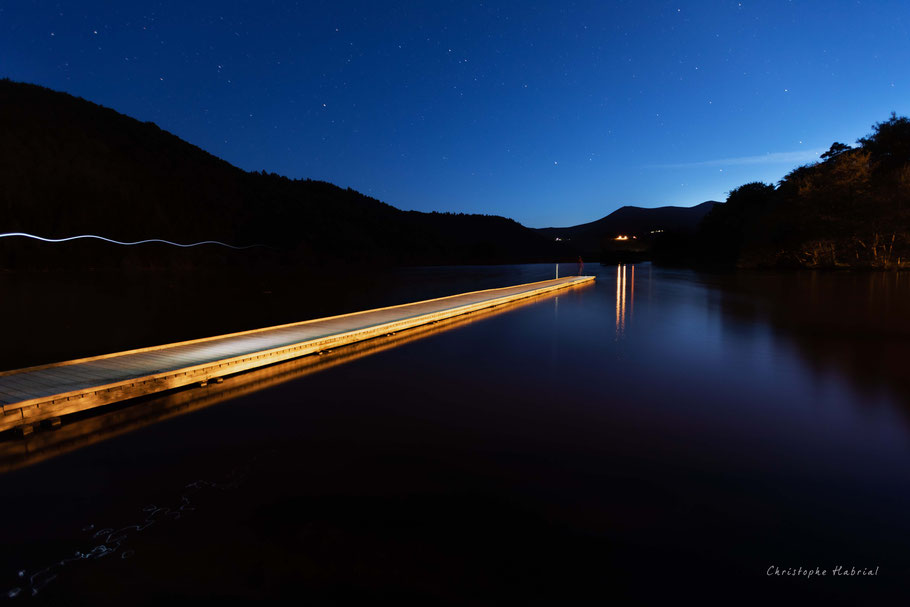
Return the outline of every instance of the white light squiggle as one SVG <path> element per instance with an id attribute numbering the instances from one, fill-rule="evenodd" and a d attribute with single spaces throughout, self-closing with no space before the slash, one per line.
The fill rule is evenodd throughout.
<path id="1" fill-rule="evenodd" d="M 24 237 L 52 243 L 57 243 L 81 239 L 96 239 L 120 245 L 130 246 L 156 242 L 184 248 L 194 247 L 202 245 L 211 244 L 217 245 L 237 250 L 243 250 L 258 247 L 268 248 L 267 245 L 256 244 L 243 246 L 236 246 L 218 241 L 204 241 L 186 244 L 183 244 L 161 239 L 149 239 L 132 242 L 123 242 L 96 235 L 79 235 L 56 239 L 43 237 L 27 233 L 16 232 L 14 233 L 0 233 L 0 238 L 15 237 Z"/>

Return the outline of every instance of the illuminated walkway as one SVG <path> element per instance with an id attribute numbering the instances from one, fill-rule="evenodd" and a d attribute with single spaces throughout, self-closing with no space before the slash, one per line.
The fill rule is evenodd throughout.
<path id="1" fill-rule="evenodd" d="M 153 393 L 195 384 L 203 385 L 229 375 L 373 338 L 570 287 L 594 282 L 593 276 L 563 278 L 469 293 L 338 316 L 58 363 L 0 373 L 1 431 L 19 427 L 26 432 L 37 422 Z"/>

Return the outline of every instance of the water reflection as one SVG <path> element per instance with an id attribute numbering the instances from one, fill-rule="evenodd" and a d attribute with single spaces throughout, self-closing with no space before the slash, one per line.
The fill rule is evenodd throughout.
<path id="1" fill-rule="evenodd" d="M 910 302 L 910 274 L 898 272 L 841 273 L 808 271 L 788 273 L 756 273 L 721 276 L 701 275 L 700 280 L 714 292 L 729 328 L 769 326 L 777 339 L 786 340 L 795 345 L 817 377 L 832 373 L 849 379 L 872 400 L 882 389 L 892 392 L 910 406 L 910 374 L 906 374 L 907 356 L 910 351 L 910 317 L 907 313 Z"/>
<path id="2" fill-rule="evenodd" d="M 719 605 L 749 589 L 747 602 L 820 604 L 833 598 L 854 604 L 890 604 L 904 592 L 910 563 L 904 538 L 910 535 L 910 431 L 899 416 L 909 411 L 910 274 L 775 273 L 711 274 L 639 265 L 597 267 L 598 283 L 540 304 L 506 308 L 496 318 L 422 340 L 414 334 L 395 335 L 384 354 L 315 374 L 353 350 L 291 363 L 274 367 L 277 375 L 313 374 L 294 383 L 263 377 L 260 391 L 236 385 L 240 401 L 113 439 L 130 421 L 97 430 L 111 440 L 3 477 L 1 495 L 9 521 L 0 572 L 39 571 L 65 551 L 68 528 L 103 521 L 115 530 L 136 523 L 135 504 L 173 504 L 173 489 L 188 480 L 221 478 L 222 466 L 275 447 L 281 455 L 249 476 L 231 502 L 202 502 L 186 537 L 161 524 L 130 536 L 131 564 L 99 558 L 90 580 L 63 574 L 45 592 L 77 597 L 112 580 L 130 580 L 115 596 L 125 603 L 140 589 L 148 596 L 170 596 L 173 571 L 199 569 L 182 591 L 248 597 L 306 596 L 327 604 L 339 587 L 363 590 L 349 604 L 365 596 L 408 596 L 423 604 L 468 604 L 483 595 L 491 603 L 585 604 L 608 589 L 617 604 L 668 604 L 681 594 L 708 595 Z M 764 576 L 769 566 L 882 567 L 875 579 L 781 579 Z M 110 412 L 120 414 L 172 415 L 145 405 Z M 215 390 L 170 395 L 203 400 Z M 398 349 L 393 342 L 410 338 L 416 343 Z"/>
<path id="3" fill-rule="evenodd" d="M 627 283 L 627 264 L 622 264 L 617 266 L 616 275 L 616 329 L 615 338 L 617 341 L 625 337 L 626 321 L 627 313 L 631 323 L 634 306 L 635 274 L 635 265 L 628 266 L 628 271 L 629 277 Z M 627 302 L 627 293 L 628 295 L 628 305 Z"/>

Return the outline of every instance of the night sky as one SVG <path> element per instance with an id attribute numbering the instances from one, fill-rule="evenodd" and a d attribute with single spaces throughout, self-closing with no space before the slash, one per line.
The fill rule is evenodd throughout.
<path id="1" fill-rule="evenodd" d="M 0 76 L 66 91 L 159 126 L 244 169 L 325 180 L 372 195 L 399 208 L 501 214 L 533 227 L 574 224 L 596 219 L 623 205 L 693 205 L 708 199 L 724 199 L 728 190 L 750 180 L 778 181 L 789 169 L 814 159 L 835 140 L 851 143 L 892 112 L 910 115 L 910 1 L 895 1 L 537 2 L 386 2 L 334 0 L 323 2 L 21 2 L 0 4 Z"/>

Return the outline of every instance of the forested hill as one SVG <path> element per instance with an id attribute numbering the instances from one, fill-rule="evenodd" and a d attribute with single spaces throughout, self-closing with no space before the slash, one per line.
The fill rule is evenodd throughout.
<path id="1" fill-rule="evenodd" d="M 0 240 L 0 267 L 12 268 L 63 265 L 159 265 L 164 258 L 188 265 L 234 260 L 300 264 L 352 259 L 394 264 L 484 263 L 553 260 L 554 243 L 512 220 L 495 216 L 406 212 L 352 190 L 319 181 L 289 179 L 278 175 L 243 171 L 148 122 L 144 123 L 82 99 L 34 85 L 0 79 L 0 232 L 26 232 L 54 238 L 90 233 L 125 241 L 159 238 L 182 242 L 217 240 L 237 244 L 263 244 L 273 247 L 238 254 L 225 251 L 165 250 L 163 245 L 115 251 L 115 245 L 69 244 L 64 258 L 53 245 L 24 244 L 17 238 Z"/>
<path id="2" fill-rule="evenodd" d="M 807 267 L 910 268 L 910 119 L 892 114 L 889 119 L 873 125 L 873 132 L 859 139 L 855 147 L 836 141 L 818 162 L 794 169 L 776 185 L 755 182 L 746 184 L 731 191 L 725 205 L 717 205 L 705 218 L 692 248 L 700 262 L 743 267 L 774 266 Z"/>

